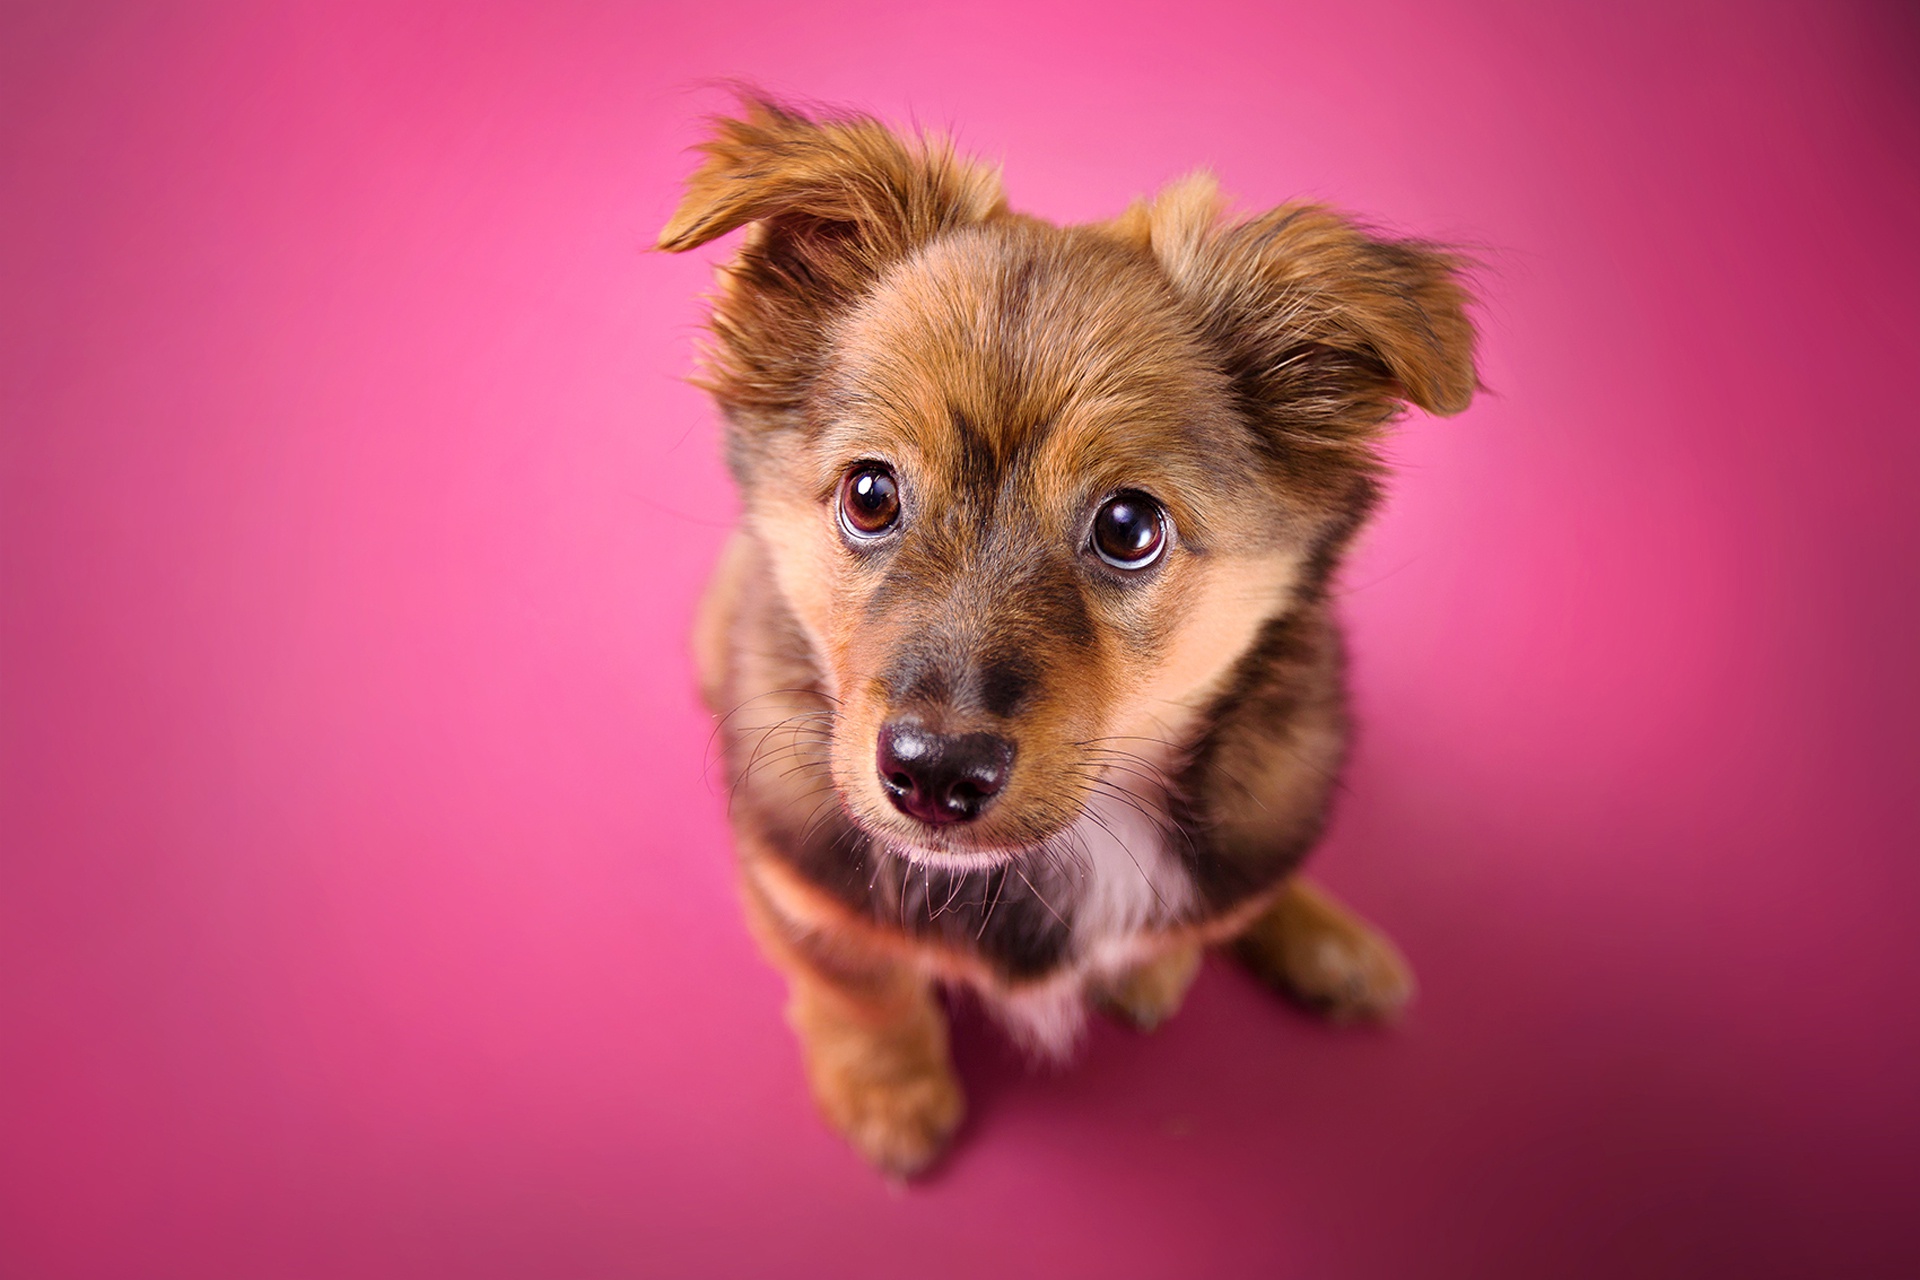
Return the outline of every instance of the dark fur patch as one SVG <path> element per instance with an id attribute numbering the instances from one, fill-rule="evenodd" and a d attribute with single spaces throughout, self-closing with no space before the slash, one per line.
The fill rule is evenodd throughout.
<path id="1" fill-rule="evenodd" d="M 1015 654 L 1006 654 L 989 660 L 981 665 L 977 682 L 981 706 L 990 714 L 1002 718 L 1013 717 L 1034 689 L 1038 679 L 1036 665 L 1031 659 Z"/>
<path id="2" fill-rule="evenodd" d="M 861 918 L 958 951 L 975 953 L 1009 984 L 1041 978 L 1066 958 L 1072 933 L 1050 898 L 1065 902 L 1066 884 L 1056 884 L 1051 895 L 1042 888 L 1054 874 L 1048 869 L 1003 867 L 969 873 L 916 866 L 879 849 L 871 838 L 842 818 L 819 826 L 804 842 L 781 841 L 796 869 Z"/>
<path id="3" fill-rule="evenodd" d="M 1308 707 L 1327 708 L 1344 730 L 1344 660 L 1337 631 L 1327 624 L 1322 607 L 1310 606 L 1269 622 L 1229 683 L 1207 710 L 1206 728 L 1170 790 L 1172 817 L 1187 838 L 1174 843 L 1205 903 L 1220 912 L 1275 886 L 1301 864 L 1323 833 L 1343 752 L 1328 762 L 1297 758 L 1298 767 L 1323 775 L 1325 800 L 1300 812 L 1257 823 L 1251 840 L 1244 825 L 1220 822 L 1222 812 L 1247 805 L 1246 785 L 1222 757 L 1261 742 L 1269 752 L 1300 754 L 1285 741 Z"/>

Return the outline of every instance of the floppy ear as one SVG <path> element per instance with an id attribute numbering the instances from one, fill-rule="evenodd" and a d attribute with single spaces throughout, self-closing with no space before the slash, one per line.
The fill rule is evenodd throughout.
<path id="1" fill-rule="evenodd" d="M 1333 210 L 1309 204 L 1290 204 L 1249 219 L 1232 219 L 1211 175 L 1197 174 L 1168 186 L 1148 204 L 1135 205 L 1110 226 L 1116 233 L 1149 246 L 1176 288 L 1195 307 L 1204 333 L 1222 353 L 1243 405 L 1282 442 L 1361 453 L 1378 428 L 1409 403 L 1436 414 L 1454 414 L 1466 408 L 1478 386 L 1474 361 L 1475 331 L 1466 309 L 1471 299 L 1463 280 L 1464 259 L 1432 244 L 1379 238 Z"/>
<path id="2" fill-rule="evenodd" d="M 835 311 L 865 293 L 885 268 L 943 232 L 1001 215 L 1006 205 L 997 173 L 956 157 L 948 141 L 930 135 L 906 140 L 869 117 L 850 115 L 814 120 L 764 98 L 746 96 L 740 117 L 715 119 L 712 137 L 700 147 L 707 160 L 689 179 L 681 205 L 660 235 L 657 247 L 673 253 L 692 249 L 751 222 L 755 226 L 725 273 L 711 322 L 717 345 L 710 355 L 707 385 L 728 408 L 784 411 L 798 406 L 816 369 L 825 330 Z"/>
<path id="3" fill-rule="evenodd" d="M 809 223 L 841 226 L 858 233 L 877 255 L 901 252 L 955 225 L 983 220 L 1005 208 L 998 174 L 956 158 L 947 140 L 928 135 L 909 143 L 869 117 L 849 115 L 815 121 L 763 97 L 746 96 L 741 118 L 716 118 L 713 136 L 698 148 L 708 159 L 690 178 L 681 205 L 660 235 L 657 247 L 672 252 L 689 250 L 752 221 L 769 220 L 799 228 Z"/>

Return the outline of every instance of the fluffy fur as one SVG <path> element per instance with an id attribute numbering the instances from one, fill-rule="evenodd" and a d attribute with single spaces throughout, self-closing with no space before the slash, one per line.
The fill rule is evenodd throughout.
<path id="1" fill-rule="evenodd" d="M 696 642 L 705 697 L 721 722 L 747 912 L 760 943 L 791 981 L 790 1015 L 821 1110 L 872 1162 L 904 1176 L 936 1157 L 962 1115 L 936 985 L 971 986 L 1029 1046 L 1058 1056 L 1070 1049 L 1089 1001 L 1147 1028 L 1174 1012 L 1206 946 L 1230 944 L 1255 973 L 1338 1016 L 1390 1016 L 1411 994 L 1411 977 L 1391 945 L 1295 872 L 1320 835 L 1347 741 L 1340 637 L 1326 601 L 1329 576 L 1377 498 L 1379 430 L 1408 403 L 1438 414 L 1461 411 L 1477 387 L 1461 262 L 1435 245 L 1387 239 L 1314 204 L 1238 217 L 1204 174 L 1184 179 L 1104 224 L 1060 227 L 1008 210 L 996 173 L 956 156 L 943 139 L 902 136 L 863 116 L 814 117 L 750 97 L 737 117 L 719 120 L 659 247 L 682 252 L 746 226 L 714 301 L 704 381 L 726 416 L 727 457 L 746 506 L 702 610 Z M 890 796 L 875 754 L 882 725 L 905 721 L 948 735 L 991 735 L 1014 754 L 1002 788 L 970 821 L 922 822 Z M 1123 492 L 1148 494 L 1164 514 L 1165 550 L 1149 570 L 1121 572 L 1095 555 L 1088 534 L 1102 503 Z M 898 525 L 872 540 L 852 537 L 839 510 L 848 474 L 882 464 L 899 483 Z"/>

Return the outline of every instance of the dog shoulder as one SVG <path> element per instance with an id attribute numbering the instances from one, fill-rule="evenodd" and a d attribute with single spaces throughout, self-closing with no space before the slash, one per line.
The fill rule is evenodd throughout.
<path id="1" fill-rule="evenodd" d="M 1323 831 L 1350 737 L 1341 633 L 1324 602 L 1313 602 L 1269 622 L 1237 667 L 1232 681 L 1214 702 L 1175 789 L 1177 820 L 1197 837 L 1189 855 L 1197 888 L 1211 910 L 1223 910 L 1272 888 L 1300 865 Z"/>

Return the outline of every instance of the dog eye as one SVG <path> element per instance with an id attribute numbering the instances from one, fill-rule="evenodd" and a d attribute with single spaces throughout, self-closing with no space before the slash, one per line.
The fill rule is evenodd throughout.
<path id="1" fill-rule="evenodd" d="M 1166 518 L 1163 510 L 1153 498 L 1136 491 L 1125 491 L 1110 498 L 1101 506 L 1094 519 L 1091 540 L 1093 548 L 1102 560 L 1116 568 L 1131 571 L 1147 568 L 1158 560 L 1164 550 L 1167 539 Z"/>
<path id="2" fill-rule="evenodd" d="M 857 538 L 873 538 L 884 534 L 898 522 L 900 511 L 898 485 L 891 468 L 879 462 L 862 462 L 849 471 L 840 486 L 838 505 L 843 526 L 850 535 Z"/>

